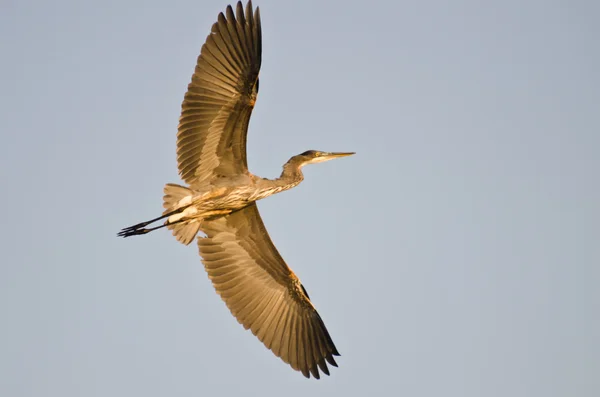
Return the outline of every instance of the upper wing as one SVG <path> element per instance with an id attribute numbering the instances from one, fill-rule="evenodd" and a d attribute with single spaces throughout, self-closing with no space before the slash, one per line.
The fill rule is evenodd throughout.
<path id="1" fill-rule="evenodd" d="M 258 78 L 261 62 L 261 28 L 259 8 L 252 15 L 252 3 L 248 0 L 245 16 L 241 2 L 237 3 L 236 16 L 229 5 L 226 10 L 226 16 L 220 13 L 209 34 L 198 58 L 194 74 L 183 101 L 177 136 L 177 156 L 180 176 L 190 185 L 197 184 L 210 180 L 219 175 L 227 176 L 242 173 L 247 170 L 246 153 L 246 137 L 249 121 L 258 91 Z"/>
<path id="2" fill-rule="evenodd" d="M 332 365 L 337 366 L 333 357 L 339 354 L 321 318 L 312 304 L 304 288 L 296 276 L 285 263 L 270 239 L 254 203 L 247 207 L 224 217 L 211 221 L 203 222 L 201 228 L 207 237 L 198 239 L 200 254 L 207 272 L 216 290 L 238 321 L 260 339 L 266 347 L 296 370 L 302 371 L 303 376 L 319 378 L 319 367 L 326 375 L 330 375 L 325 359 Z"/>

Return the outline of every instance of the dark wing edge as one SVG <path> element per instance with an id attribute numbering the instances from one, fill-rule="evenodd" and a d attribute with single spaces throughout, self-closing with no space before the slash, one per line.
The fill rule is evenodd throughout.
<path id="1" fill-rule="evenodd" d="M 237 3 L 235 15 L 231 6 L 227 7 L 225 14 L 220 13 L 202 47 L 194 72 L 183 101 L 177 136 L 177 158 L 180 177 L 190 185 L 197 181 L 212 177 L 214 173 L 222 172 L 226 175 L 244 172 L 247 168 L 246 151 L 246 141 L 247 129 L 257 94 L 262 48 L 260 13 L 258 7 L 252 14 L 252 3 L 248 0 L 245 13 L 241 2 Z"/>
<path id="2" fill-rule="evenodd" d="M 308 378 L 312 375 L 316 379 L 320 378 L 319 369 L 329 376 L 328 364 L 338 366 L 333 357 L 340 355 L 333 342 L 322 319 L 312 304 L 299 280 L 283 260 L 273 244 L 260 217 L 256 204 L 254 203 L 248 207 L 216 220 L 204 222 L 201 228 L 207 237 L 198 237 L 199 250 L 206 270 L 214 287 L 238 322 L 251 331 L 264 345 L 285 362 Z"/>

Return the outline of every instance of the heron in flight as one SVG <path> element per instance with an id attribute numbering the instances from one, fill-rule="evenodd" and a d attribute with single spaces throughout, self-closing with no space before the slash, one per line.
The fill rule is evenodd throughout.
<path id="1" fill-rule="evenodd" d="M 333 358 L 339 354 L 326 328 L 299 279 L 287 265 L 271 241 L 257 209 L 256 201 L 297 186 L 303 179 L 302 166 L 348 156 L 355 153 L 310 150 L 292 157 L 284 165 L 280 178 L 268 179 L 259 177 L 247 171 L 246 140 L 249 121 L 257 98 L 262 49 L 260 12 L 248 1 L 245 10 L 239 1 L 235 11 L 229 6 L 219 15 L 201 50 L 194 73 L 183 101 L 177 136 L 177 155 L 179 174 L 189 187 L 166 183 L 164 190 L 164 211 L 160 217 L 122 229 L 118 235 L 124 237 L 144 234 L 163 227 L 170 229 L 177 240 L 188 246 L 200 231 L 206 237 L 198 237 L 197 241 L 204 266 L 214 287 L 236 319 L 278 357 L 308 378 L 320 378 L 319 369 L 329 376 L 328 364 L 338 366 Z M 146 226 L 163 219 L 164 223 L 154 227 Z"/>

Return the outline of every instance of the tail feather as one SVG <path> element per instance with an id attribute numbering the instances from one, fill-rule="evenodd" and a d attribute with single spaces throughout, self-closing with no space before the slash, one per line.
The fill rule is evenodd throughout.
<path id="1" fill-rule="evenodd" d="M 182 208 L 192 203 L 191 202 L 193 193 L 191 189 L 175 184 L 167 183 L 164 188 L 163 206 L 165 210 L 163 213 L 167 213 L 172 211 L 178 208 Z"/>
<path id="2" fill-rule="evenodd" d="M 193 193 L 191 189 L 175 184 L 170 183 L 165 185 L 164 191 L 163 206 L 165 210 L 163 214 L 168 213 L 180 208 L 184 208 L 190 205 L 192 201 Z M 199 220 L 191 220 L 189 221 L 185 221 L 171 225 L 167 223 L 166 227 L 171 230 L 176 239 L 184 245 L 188 245 L 194 238 L 198 232 L 200 225 Z"/>
<path id="3" fill-rule="evenodd" d="M 189 245 L 193 240 L 197 234 L 200 226 L 200 222 L 193 220 L 188 223 L 183 223 L 171 225 L 167 225 L 167 228 L 171 229 L 173 234 L 177 240 L 181 243 L 185 245 Z"/>

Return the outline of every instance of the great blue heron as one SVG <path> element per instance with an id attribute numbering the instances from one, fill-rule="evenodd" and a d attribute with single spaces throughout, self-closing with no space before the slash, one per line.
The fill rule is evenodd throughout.
<path id="1" fill-rule="evenodd" d="M 198 237 L 199 250 L 206 270 L 216 290 L 237 320 L 277 356 L 307 377 L 320 378 L 319 369 L 329 376 L 328 364 L 338 366 L 333 358 L 339 354 L 326 328 L 299 279 L 286 264 L 271 241 L 257 209 L 255 201 L 296 186 L 304 179 L 301 169 L 304 165 L 321 162 L 354 154 L 349 152 L 337 153 L 310 150 L 292 157 L 284 166 L 280 177 L 272 180 L 253 175 L 247 170 L 246 141 L 248 124 L 258 93 L 258 77 L 261 64 L 261 26 L 259 8 L 254 11 L 249 0 L 244 11 L 241 1 L 237 3 L 235 15 L 231 6 L 218 16 L 201 50 L 194 73 L 183 101 L 177 136 L 177 154 L 179 173 L 189 187 L 168 183 L 164 189 L 164 212 L 160 217 L 125 228 L 117 235 L 125 237 L 143 234 L 164 227 L 170 229 L 178 241 L 188 246 L 200 230 L 206 237 Z M 149 228 L 145 226 L 165 218 L 164 224 Z"/>

